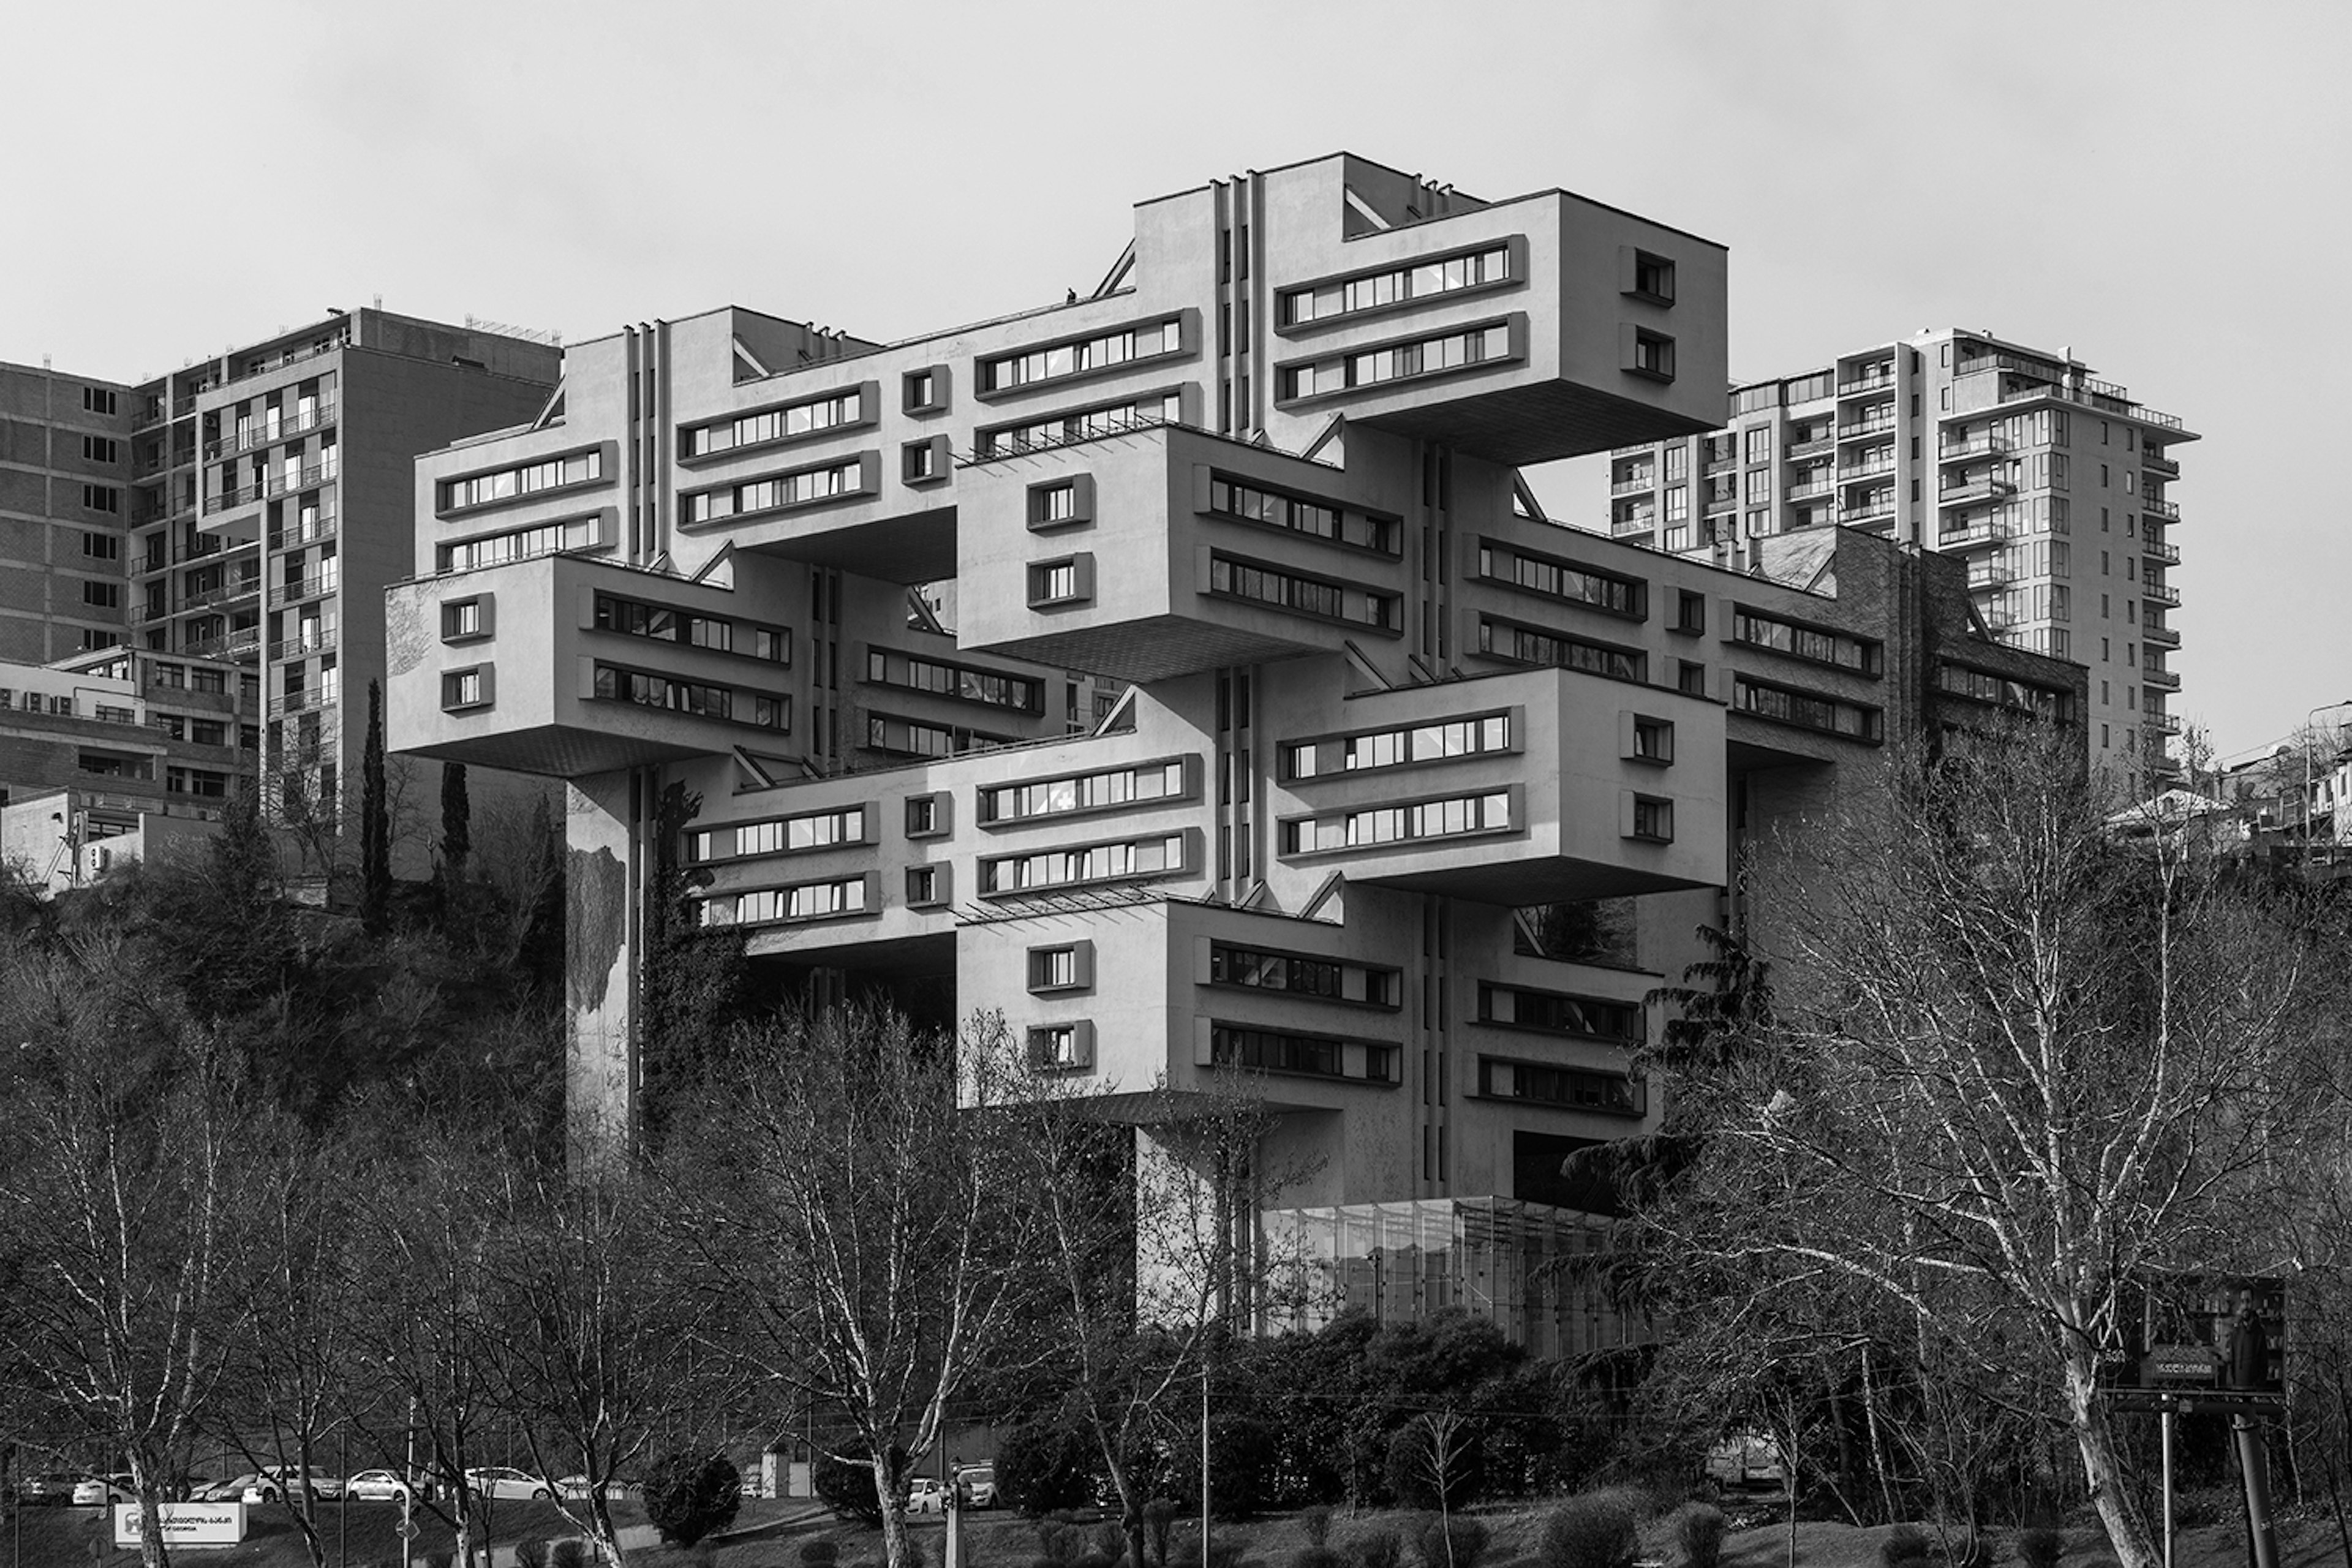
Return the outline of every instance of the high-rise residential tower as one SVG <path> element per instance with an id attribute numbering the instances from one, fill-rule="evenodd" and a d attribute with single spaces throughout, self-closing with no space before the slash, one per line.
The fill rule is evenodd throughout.
<path id="1" fill-rule="evenodd" d="M 2177 647 L 2174 528 L 2181 514 L 2167 492 L 2179 473 L 2176 447 L 2198 437 L 2175 416 L 2141 405 L 2063 349 L 2054 353 L 1953 328 L 1852 353 L 1805 374 L 1735 385 L 1725 424 L 1706 435 L 1619 449 L 1611 459 L 1611 535 L 1741 569 L 1758 539 L 1841 524 L 1967 560 L 1969 585 L 1983 625 L 2006 643 L 2083 663 L 2090 669 L 2086 737 L 2092 762 L 2136 794 L 2161 786 L 2175 771 L 2166 743 L 2179 729 L 2168 705 L 2180 682 L 2168 659 Z"/>

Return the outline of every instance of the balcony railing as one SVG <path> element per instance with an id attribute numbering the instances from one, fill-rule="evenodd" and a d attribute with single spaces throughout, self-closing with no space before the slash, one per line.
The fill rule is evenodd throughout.
<path id="1" fill-rule="evenodd" d="M 1702 477 L 1709 477 L 1733 470 L 1738 467 L 1738 457 L 1735 455 L 1708 459 L 1702 466 Z"/>
<path id="2" fill-rule="evenodd" d="M 2007 565 L 1996 557 L 1971 563 L 1967 571 L 1967 587 L 1973 592 L 1992 590 L 2005 587 L 2012 582 L 2012 575 Z"/>
<path id="3" fill-rule="evenodd" d="M 2178 504 L 2158 498 L 2141 497 L 2140 507 L 2144 514 L 2170 522 L 2179 521 L 2180 512 Z"/>
<path id="4" fill-rule="evenodd" d="M 335 399 L 326 398 L 309 410 L 297 410 L 291 416 L 282 417 L 274 424 L 264 422 L 247 426 L 243 429 L 205 443 L 204 451 L 207 459 L 234 455 L 306 434 L 333 422 L 336 411 Z"/>
<path id="5" fill-rule="evenodd" d="M 2145 716 L 2145 728 L 2169 736 L 2178 736 L 2181 730 L 2181 721 L 2170 715 L 2159 713 Z"/>
<path id="6" fill-rule="evenodd" d="M 2156 689 L 2175 692 L 2180 689 L 2181 681 L 2179 675 L 2170 670 L 2151 666 L 2143 668 L 2143 679 L 2146 684 Z"/>
<path id="7" fill-rule="evenodd" d="M 2001 543 L 2009 537 L 2009 531 L 2003 523 L 1990 519 L 1976 521 L 1961 528 L 1941 531 L 1938 535 L 1938 548 L 1948 551 L 1976 549 Z"/>
<path id="8" fill-rule="evenodd" d="M 1840 482 L 1850 482 L 1892 473 L 1895 467 L 1895 459 L 1890 457 L 1868 462 L 1841 467 L 1838 471 Z"/>
<path id="9" fill-rule="evenodd" d="M 285 694 L 269 700 L 266 715 L 274 718 L 293 714 L 320 711 L 336 704 L 334 695 L 322 689 L 309 689 Z"/>
<path id="10" fill-rule="evenodd" d="M 231 553 L 254 546 L 258 540 L 225 541 L 217 534 L 198 535 L 195 543 L 175 545 L 172 558 L 175 564 Z"/>
<path id="11" fill-rule="evenodd" d="M 1889 417 L 1849 425 L 1841 423 L 1836 432 L 1835 439 L 1842 444 L 1895 433 L 1897 421 Z"/>
<path id="12" fill-rule="evenodd" d="M 1836 388 L 1836 395 L 1841 398 L 1892 390 L 1896 382 L 1892 369 L 1888 368 L 1867 374 L 1854 379 L 1839 383 Z"/>
<path id="13" fill-rule="evenodd" d="M 2147 560 L 2165 565 L 2176 565 L 2179 563 L 2180 554 L 2178 547 L 2167 542 L 2151 540 L 2144 542 L 2142 547 L 2144 555 Z"/>
<path id="14" fill-rule="evenodd" d="M 2148 624 L 2142 626 L 2142 640 L 2149 645 L 2169 648 L 2179 648 L 2181 639 L 2178 631 L 2163 625 Z"/>
<path id="15" fill-rule="evenodd" d="M 1834 488 L 1834 481 L 1829 479 L 1819 479 L 1793 486 L 1785 492 L 1784 499 L 1791 504 L 1827 498 Z"/>
<path id="16" fill-rule="evenodd" d="M 2005 455 L 2011 450 L 2011 445 L 2004 437 L 1990 433 L 1980 433 L 1962 440 L 1946 443 L 1938 448 L 1938 462 L 1964 461 L 1975 458 Z"/>
<path id="17" fill-rule="evenodd" d="M 1740 503 L 1737 493 L 1728 495 L 1706 497 L 1701 504 L 1703 512 L 1712 515 L 1738 510 Z"/>
<path id="18" fill-rule="evenodd" d="M 338 627 L 329 625 L 320 631 L 281 640 L 270 645 L 268 656 L 274 660 L 306 657 L 314 654 L 334 650 L 337 643 Z"/>
<path id="19" fill-rule="evenodd" d="M 2143 581 L 2141 587 L 2141 596 L 2145 601 L 2171 607 L 2178 607 L 2181 602 L 2179 591 L 2165 584 Z"/>
<path id="20" fill-rule="evenodd" d="M 212 499 L 211 510 L 224 510 L 266 498 L 280 496 L 297 490 L 313 488 L 334 479 L 339 472 L 339 464 L 323 463 L 305 466 L 292 477 L 282 471 L 269 473 L 258 483 L 225 490 Z"/>
<path id="21" fill-rule="evenodd" d="M 217 637 L 189 639 L 180 651 L 189 656 L 214 658 L 236 658 L 258 651 L 261 644 L 261 630 L 257 626 L 240 629 Z"/>
<path id="22" fill-rule="evenodd" d="M 1838 510 L 1837 520 L 1842 526 L 1866 526 L 1891 519 L 1896 510 L 1895 500 L 1889 496 L 1882 499 L 1868 500 L 1843 506 Z"/>
<path id="23" fill-rule="evenodd" d="M 229 604 L 236 600 L 252 597 L 258 592 L 260 584 L 258 578 L 251 578 L 184 595 L 175 608 L 175 613 L 203 609 Z"/>
<path id="24" fill-rule="evenodd" d="M 1790 443 L 1784 448 L 1784 456 L 1790 460 L 1798 460 L 1828 451 L 1834 444 L 1835 437 L 1830 434 L 1824 434 Z"/>
<path id="25" fill-rule="evenodd" d="M 301 547 L 307 544 L 334 538 L 339 533 L 339 519 L 329 513 L 309 523 L 274 531 L 269 536 L 269 545 L 273 552 Z"/>
<path id="26" fill-rule="evenodd" d="M 1612 537 L 1625 537 L 1636 534 L 1645 534 L 1654 531 L 1655 524 L 1654 514 L 1644 513 L 1635 518 L 1612 520 L 1611 532 Z"/>
<path id="27" fill-rule="evenodd" d="M 264 359 L 249 362 L 226 377 L 227 383 L 234 383 L 270 373 L 304 361 L 333 353 L 348 345 L 348 334 L 339 334 L 324 342 L 300 347 L 282 350 Z"/>
<path id="28" fill-rule="evenodd" d="M 2164 479 L 2177 479 L 2180 474 L 2180 466 L 2177 459 L 2157 454 L 2144 452 L 2141 460 L 2144 472 Z"/>
<path id="29" fill-rule="evenodd" d="M 1612 482 L 1611 491 L 1612 497 L 1646 493 L 1656 488 L 1654 475 L 1645 475 Z"/>

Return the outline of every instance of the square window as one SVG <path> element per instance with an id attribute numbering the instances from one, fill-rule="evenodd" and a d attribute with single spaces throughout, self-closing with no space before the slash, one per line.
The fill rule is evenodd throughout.
<path id="1" fill-rule="evenodd" d="M 1039 994 L 1091 989 L 1094 981 L 1093 943 L 1088 940 L 1070 943 L 1030 948 L 1027 954 L 1027 989 Z"/>
<path id="2" fill-rule="evenodd" d="M 487 665 L 446 672 L 442 679 L 442 706 L 447 711 L 488 706 L 491 700 L 491 670 Z"/>
<path id="3" fill-rule="evenodd" d="M 1687 695 L 1702 697 L 1706 695 L 1706 667 L 1699 663 L 1685 660 L 1678 663 L 1676 673 L 1676 686 L 1678 690 Z"/>
<path id="4" fill-rule="evenodd" d="M 1706 602 L 1704 594 L 1685 591 L 1677 591 L 1677 612 L 1674 629 L 1685 634 L 1703 635 L 1706 628 Z"/>
<path id="5" fill-rule="evenodd" d="M 110 416 L 117 413 L 117 395 L 115 392 L 100 388 L 84 386 L 82 393 L 83 411 Z"/>
<path id="6" fill-rule="evenodd" d="M 450 643 L 488 637 L 490 629 L 489 605 L 486 597 L 474 597 L 445 604 L 441 612 L 443 641 Z"/>
<path id="7" fill-rule="evenodd" d="M 949 831 L 948 796 L 943 794 L 925 794 L 908 797 L 905 803 L 905 835 L 910 839 L 940 837 Z"/>
<path id="8" fill-rule="evenodd" d="M 1093 1066 L 1093 1031 L 1091 1022 L 1083 1020 L 1071 1024 L 1031 1027 L 1026 1034 L 1026 1054 L 1031 1069 L 1041 1072 L 1084 1071 Z"/>
<path id="9" fill-rule="evenodd" d="M 935 907 L 949 902 L 950 868 L 945 866 L 921 865 L 906 868 L 906 902 L 910 907 Z"/>
<path id="10" fill-rule="evenodd" d="M 1648 252 L 1636 250 L 1633 255 L 1633 282 L 1628 293 L 1663 304 L 1672 304 L 1675 294 L 1675 268 L 1671 259 Z"/>
<path id="11" fill-rule="evenodd" d="M 930 366 L 906 373 L 902 379 L 902 406 L 906 413 L 937 412 L 947 407 L 948 380 L 946 367 Z"/>
<path id="12" fill-rule="evenodd" d="M 1665 798 L 1637 795 L 1632 798 L 1631 823 L 1627 837 L 1648 842 L 1665 843 L 1673 840 L 1673 805 Z"/>
<path id="13" fill-rule="evenodd" d="M 1091 474 L 1078 474 L 1030 486 L 1027 491 L 1026 514 L 1028 528 L 1040 531 L 1081 526 L 1093 521 L 1094 482 Z"/>
<path id="14" fill-rule="evenodd" d="M 1629 329 L 1630 342 L 1624 368 L 1631 373 L 1658 381 L 1670 382 L 1675 379 L 1675 340 L 1668 335 L 1636 327 Z"/>
<path id="15" fill-rule="evenodd" d="M 936 481 L 945 478 L 943 454 L 944 439 L 910 442 L 902 447 L 902 482 L 912 485 Z"/>
<path id="16" fill-rule="evenodd" d="M 1668 721 L 1633 714 L 1631 719 L 1632 742 L 1628 750 L 1628 759 L 1660 764 L 1671 764 L 1674 755 L 1674 724 Z"/>
<path id="17" fill-rule="evenodd" d="M 1092 556 L 1084 555 L 1032 563 L 1028 569 L 1028 601 L 1033 606 L 1074 604 L 1091 598 Z"/>

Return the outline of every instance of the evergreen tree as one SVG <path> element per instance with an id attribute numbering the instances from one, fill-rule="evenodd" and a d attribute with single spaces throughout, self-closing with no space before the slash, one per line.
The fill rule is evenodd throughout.
<path id="1" fill-rule="evenodd" d="M 442 852 L 448 879 L 453 882 L 461 879 L 470 850 L 470 810 L 466 766 L 454 763 L 444 765 L 442 783 Z"/>
<path id="2" fill-rule="evenodd" d="M 362 921 L 371 934 L 382 932 L 388 924 L 391 890 L 390 838 L 381 683 L 372 679 L 369 684 L 368 721 L 362 760 Z"/>

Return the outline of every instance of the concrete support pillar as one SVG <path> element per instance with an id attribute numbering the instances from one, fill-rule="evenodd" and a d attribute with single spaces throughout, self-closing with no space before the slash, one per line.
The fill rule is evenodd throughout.
<path id="1" fill-rule="evenodd" d="M 566 1091 L 568 1154 L 572 1170 L 582 1172 L 627 1158 L 635 1142 L 639 1082 L 640 963 L 645 938 L 644 879 L 651 868 L 647 845 L 639 828 L 646 814 L 642 774 L 619 772 L 583 777 L 566 786 Z"/>

